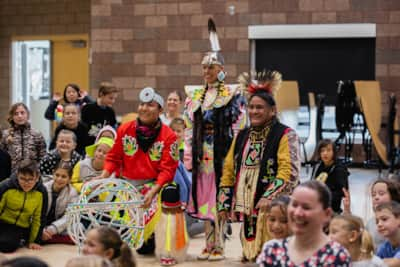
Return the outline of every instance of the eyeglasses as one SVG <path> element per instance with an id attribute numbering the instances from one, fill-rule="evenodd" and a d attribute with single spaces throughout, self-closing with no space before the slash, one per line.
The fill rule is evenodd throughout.
<path id="1" fill-rule="evenodd" d="M 30 179 L 22 178 L 18 178 L 19 181 L 22 182 L 26 184 L 30 184 L 36 182 L 36 179 Z"/>

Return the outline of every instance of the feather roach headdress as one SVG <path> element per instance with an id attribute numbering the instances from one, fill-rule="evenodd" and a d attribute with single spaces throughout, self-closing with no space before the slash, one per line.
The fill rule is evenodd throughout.
<path id="1" fill-rule="evenodd" d="M 267 71 L 265 70 L 261 72 L 251 72 L 251 74 L 246 72 L 239 75 L 238 80 L 241 90 L 251 95 L 255 93 L 260 90 L 267 92 L 273 96 L 280 87 L 282 80 L 282 76 L 280 72 L 276 71 Z"/>
<path id="2" fill-rule="evenodd" d="M 215 65 L 213 64 L 220 65 L 224 65 L 224 59 L 221 53 L 220 52 L 221 48 L 219 43 L 218 34 L 217 36 L 216 26 L 214 22 L 211 18 L 209 18 L 208 23 L 209 38 L 210 42 L 211 50 L 210 52 L 207 52 L 202 61 L 202 65 Z"/>

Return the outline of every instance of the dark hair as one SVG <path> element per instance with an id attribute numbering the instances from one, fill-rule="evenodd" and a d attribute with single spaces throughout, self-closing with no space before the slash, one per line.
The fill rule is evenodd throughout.
<path id="1" fill-rule="evenodd" d="M 321 204 L 322 204 L 324 210 L 325 209 L 331 207 L 331 201 L 332 199 L 331 192 L 327 186 L 323 183 L 319 181 L 315 180 L 311 180 L 302 183 L 297 187 L 305 187 L 310 189 L 314 191 L 318 194 L 318 199 Z"/>
<path id="2" fill-rule="evenodd" d="M 259 90 L 257 91 L 249 97 L 249 103 L 253 97 L 257 96 L 263 99 L 270 107 L 274 107 L 276 106 L 276 102 L 272 94 L 269 93 L 263 90 Z"/>
<path id="3" fill-rule="evenodd" d="M 77 93 L 79 98 L 81 96 L 80 91 L 80 87 L 76 84 L 70 83 L 66 85 L 64 89 L 63 95 L 63 99 L 65 103 L 70 103 L 67 99 L 66 92 L 68 87 L 69 87 L 73 88 Z"/>
<path id="4" fill-rule="evenodd" d="M 25 256 L 15 258 L 6 260 L 0 263 L 1 266 L 4 267 L 48 267 L 48 264 L 41 260 L 37 258 L 33 257 Z"/>
<path id="5" fill-rule="evenodd" d="M 267 211 L 268 212 L 270 212 L 271 211 L 273 207 L 279 207 L 283 214 L 286 214 L 288 205 L 289 205 L 290 199 L 291 198 L 287 195 L 282 195 L 278 197 L 273 199 L 270 205 L 268 206 Z"/>
<path id="6" fill-rule="evenodd" d="M 10 108 L 8 114 L 7 120 L 9 124 L 13 127 L 15 126 L 15 122 L 13 120 L 14 113 L 15 113 L 18 107 L 23 107 L 26 111 L 29 117 L 30 112 L 28 108 L 24 103 L 20 102 L 13 104 Z"/>
<path id="7" fill-rule="evenodd" d="M 63 169 L 67 171 L 69 178 L 71 178 L 73 173 L 73 167 L 70 162 L 60 161 L 56 166 L 54 169 L 53 173 L 54 173 L 59 169 Z"/>
<path id="8" fill-rule="evenodd" d="M 388 203 L 383 203 L 376 206 L 375 208 L 375 212 L 377 212 L 382 211 L 386 209 L 390 211 L 396 218 L 399 218 L 400 216 L 400 203 L 399 203 L 395 201 L 392 201 Z"/>
<path id="9" fill-rule="evenodd" d="M 322 139 L 318 144 L 317 148 L 318 158 L 320 159 L 321 150 L 326 147 L 330 145 L 332 146 L 333 155 L 333 159 L 335 162 L 337 155 L 336 147 L 334 143 L 329 139 Z"/>
<path id="10" fill-rule="evenodd" d="M 34 176 L 38 174 L 39 174 L 39 170 L 38 165 L 36 161 L 26 159 L 21 161 L 17 169 L 17 174 L 28 174 Z"/>
<path id="11" fill-rule="evenodd" d="M 167 97 L 168 99 L 168 96 L 172 94 L 176 94 L 178 97 L 181 103 L 183 100 L 183 96 L 181 92 L 177 90 L 172 90 L 174 91 L 169 92 Z"/>
<path id="12" fill-rule="evenodd" d="M 185 129 L 185 123 L 183 119 L 181 118 L 174 118 L 170 123 L 169 127 L 171 128 L 175 125 L 180 125 L 184 127 Z"/>
<path id="13" fill-rule="evenodd" d="M 109 94 L 113 93 L 117 93 L 118 92 L 118 88 L 117 90 L 116 86 L 109 82 L 102 82 L 100 85 L 98 93 L 99 98 L 100 97 Z"/>
<path id="14" fill-rule="evenodd" d="M 400 185 L 397 181 L 386 179 L 388 178 L 378 178 L 378 179 L 374 181 L 371 187 L 371 194 L 373 189 L 373 188 L 376 184 L 381 183 L 386 184 L 386 185 L 392 201 L 400 202 Z"/>
<path id="15" fill-rule="evenodd" d="M 56 141 L 57 141 L 60 135 L 60 134 L 71 135 L 73 140 L 75 143 L 76 145 L 77 143 L 77 138 L 76 134 L 72 131 L 67 129 L 64 129 L 60 130 L 57 136 Z"/>
<path id="16" fill-rule="evenodd" d="M 113 254 L 112 258 L 113 262 L 117 262 L 117 266 L 122 267 L 135 267 L 136 263 L 133 257 L 132 251 L 128 246 L 121 238 L 118 232 L 112 228 L 105 226 L 101 226 L 96 229 L 98 233 L 100 242 L 103 246 L 105 250 L 109 249 L 113 249 Z"/>

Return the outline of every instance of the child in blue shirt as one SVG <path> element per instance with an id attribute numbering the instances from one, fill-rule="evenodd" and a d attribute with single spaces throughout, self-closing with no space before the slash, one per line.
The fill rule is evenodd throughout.
<path id="1" fill-rule="evenodd" d="M 375 209 L 375 214 L 377 227 L 379 234 L 383 236 L 386 240 L 380 245 L 377 251 L 377 256 L 383 259 L 385 263 L 389 266 L 400 266 L 400 204 L 396 202 L 392 201 L 391 202 L 378 205 Z"/>

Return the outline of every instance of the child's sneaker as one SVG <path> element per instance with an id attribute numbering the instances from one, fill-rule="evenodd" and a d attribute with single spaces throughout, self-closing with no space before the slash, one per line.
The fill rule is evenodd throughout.
<path id="1" fill-rule="evenodd" d="M 224 260 L 225 258 L 224 254 L 220 251 L 222 250 L 214 249 L 210 254 L 208 258 L 209 261 L 217 261 Z"/>
<path id="2" fill-rule="evenodd" d="M 208 249 L 206 248 L 204 248 L 200 255 L 197 256 L 197 259 L 200 260 L 208 260 L 210 255 L 210 253 Z"/>

